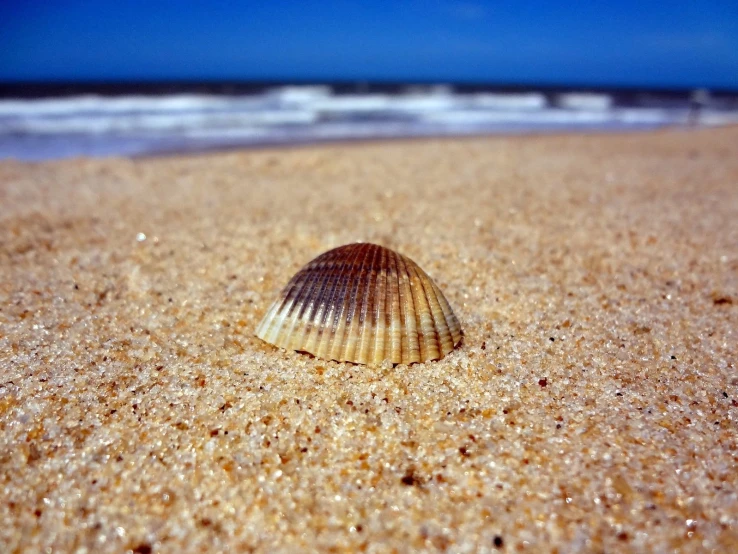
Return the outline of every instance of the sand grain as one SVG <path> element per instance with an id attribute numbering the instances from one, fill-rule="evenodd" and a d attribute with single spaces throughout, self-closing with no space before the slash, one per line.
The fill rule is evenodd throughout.
<path id="1" fill-rule="evenodd" d="M 638 134 L 416 141 L 145 159 L 75 160 L 34 164 L 0 162 L 0 522 L 0 550 L 81 552 L 308 551 L 559 551 L 738 551 L 738 371 L 738 129 Z M 440 285 L 465 329 L 464 345 L 439 363 L 373 368 L 329 362 L 271 348 L 254 337 L 253 330 L 274 296 L 296 270 L 324 250 L 356 239 L 381 243 L 415 259 Z"/>

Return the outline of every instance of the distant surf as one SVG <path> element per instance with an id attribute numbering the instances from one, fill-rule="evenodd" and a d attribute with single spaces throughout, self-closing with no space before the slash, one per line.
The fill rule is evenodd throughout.
<path id="1" fill-rule="evenodd" d="M 154 93 L 105 95 L 92 93 L 45 97 L 6 94 L 0 101 L 0 157 L 33 161 L 78 156 L 135 156 L 241 147 L 365 139 L 581 131 L 645 129 L 677 125 L 721 125 L 738 123 L 738 100 L 731 96 L 714 99 L 706 92 L 662 97 L 646 94 L 624 96 L 608 92 L 459 90 L 449 86 L 408 87 L 401 89 L 338 90 L 328 85 L 265 87 L 244 92 L 218 93 Z"/>

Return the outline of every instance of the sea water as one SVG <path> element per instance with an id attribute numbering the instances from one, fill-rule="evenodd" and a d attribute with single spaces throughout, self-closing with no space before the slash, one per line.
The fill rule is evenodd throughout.
<path id="1" fill-rule="evenodd" d="M 738 123 L 738 104 L 716 107 L 702 106 L 698 113 L 690 100 L 666 102 L 620 102 L 614 94 L 567 92 L 553 94 L 541 92 L 457 92 L 448 87 L 434 87 L 415 90 L 354 92 L 338 94 L 329 86 L 282 86 L 248 94 L 223 94 L 113 95 L 90 94 L 45 98 L 0 98 L 0 157 L 33 161 L 78 156 L 137 156 L 255 146 L 388 138 L 646 129 L 672 125 L 717 125 Z"/>

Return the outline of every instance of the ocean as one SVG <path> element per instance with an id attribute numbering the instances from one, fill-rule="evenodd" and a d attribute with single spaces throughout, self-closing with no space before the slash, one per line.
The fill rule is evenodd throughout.
<path id="1" fill-rule="evenodd" d="M 238 148 L 337 141 L 419 137 L 565 132 L 574 131 L 599 132 L 648 129 L 670 126 L 712 126 L 738 123 L 738 95 L 691 92 L 494 89 L 440 85 L 347 86 L 285 84 L 241 87 L 124 87 L 73 87 L 69 89 L 37 90 L 20 86 L 0 90 L 0 157 L 34 161 L 82 156 L 144 156 Z"/>

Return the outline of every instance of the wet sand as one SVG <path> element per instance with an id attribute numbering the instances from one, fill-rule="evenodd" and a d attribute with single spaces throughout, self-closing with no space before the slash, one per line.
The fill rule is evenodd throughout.
<path id="1" fill-rule="evenodd" d="M 33 164 L 0 161 L 0 551 L 5 552 L 191 552 L 406 551 L 493 552 L 738 551 L 738 127 L 699 131 L 673 130 L 635 134 L 406 141 L 139 159 L 83 159 Z M 465 335 L 462 346 L 438 363 L 372 367 L 326 361 L 271 347 L 253 336 L 255 326 L 278 291 L 303 264 L 329 248 L 355 241 L 377 242 L 410 256 L 437 281 L 461 322 Z"/>

